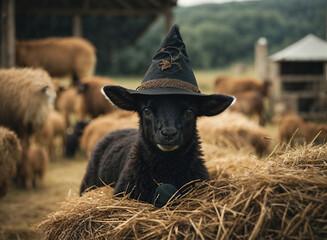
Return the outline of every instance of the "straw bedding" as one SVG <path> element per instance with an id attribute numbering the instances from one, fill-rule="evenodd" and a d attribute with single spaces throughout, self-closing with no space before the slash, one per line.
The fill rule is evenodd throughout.
<path id="1" fill-rule="evenodd" d="M 198 131 L 202 141 L 204 142 L 222 147 L 228 147 L 232 146 L 236 149 L 240 149 L 247 148 L 252 152 L 256 153 L 260 155 L 270 152 L 270 142 L 271 144 L 270 136 L 266 129 L 256 123 L 251 121 L 243 114 L 236 112 L 225 111 L 221 114 L 211 117 L 202 117 L 198 119 L 197 125 Z"/>
<path id="2" fill-rule="evenodd" d="M 283 153 L 276 153 L 265 159 L 257 160 L 265 163 L 248 170 L 247 175 L 242 172 L 231 174 L 217 174 L 214 179 L 205 183 L 197 183 L 196 187 L 182 198 L 173 201 L 164 207 L 159 209 L 147 204 L 124 198 L 112 197 L 112 189 L 108 186 L 97 189 L 86 194 L 82 197 L 74 197 L 63 203 L 58 211 L 49 215 L 38 227 L 43 231 L 42 239 L 323 239 L 327 234 L 327 145 L 319 146 L 304 146 L 290 149 Z"/>
<path id="3" fill-rule="evenodd" d="M 222 148 L 212 144 L 204 143 L 203 142 L 202 146 L 204 154 L 204 159 L 210 159 L 206 163 L 206 167 L 208 168 L 211 178 L 214 179 L 221 175 L 228 176 L 249 175 L 258 168 L 266 166 L 266 162 L 261 160 L 255 155 L 249 153 L 249 149 L 245 148 L 236 151 L 234 147 L 232 146 Z"/>

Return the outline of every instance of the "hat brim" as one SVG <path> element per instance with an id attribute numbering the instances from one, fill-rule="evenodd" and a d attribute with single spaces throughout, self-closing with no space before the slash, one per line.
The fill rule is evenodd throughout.
<path id="1" fill-rule="evenodd" d="M 150 89 L 138 90 L 127 89 L 128 93 L 132 94 L 133 95 L 186 95 L 203 96 L 209 96 L 206 94 L 199 93 L 188 91 L 183 89 L 173 88 L 154 88 Z"/>
<path id="2" fill-rule="evenodd" d="M 200 97 L 209 97 L 212 95 L 210 94 L 205 94 L 187 91 L 187 90 L 175 88 L 155 88 L 151 89 L 137 90 L 127 89 L 127 92 L 132 95 L 179 95 L 184 95 Z M 222 94 L 215 94 L 213 95 L 218 95 L 226 99 L 230 102 L 230 105 L 232 105 L 236 102 L 236 98 L 233 96 Z"/>
<path id="3" fill-rule="evenodd" d="M 202 110 L 200 116 L 211 116 L 216 115 L 222 112 L 236 101 L 236 98 L 232 96 L 221 94 L 204 94 L 198 93 L 176 88 L 155 88 L 139 90 L 133 90 L 125 88 L 120 86 L 108 85 L 109 86 L 104 86 L 101 90 L 105 97 L 115 105 L 123 109 L 128 110 L 135 111 L 135 102 L 136 98 L 144 96 L 167 96 L 171 95 L 188 96 L 193 99 L 194 97 L 200 103 Z"/>

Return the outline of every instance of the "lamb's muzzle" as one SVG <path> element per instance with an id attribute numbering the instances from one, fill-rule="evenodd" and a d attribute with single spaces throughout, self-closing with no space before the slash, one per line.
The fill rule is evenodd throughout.
<path id="1" fill-rule="evenodd" d="M 157 144 L 157 147 L 161 150 L 165 152 L 173 151 L 179 148 L 179 145 L 170 146 L 166 145 L 165 147 L 165 145 Z"/>

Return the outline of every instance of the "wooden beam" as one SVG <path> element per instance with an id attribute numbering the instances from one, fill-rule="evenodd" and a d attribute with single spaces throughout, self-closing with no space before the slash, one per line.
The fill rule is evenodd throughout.
<path id="1" fill-rule="evenodd" d="M 2 0 L 1 13 L 1 63 L 2 67 L 7 68 L 9 68 L 15 66 L 15 0 Z"/>
<path id="2" fill-rule="evenodd" d="M 76 37 L 82 37 L 83 33 L 82 21 L 82 17 L 79 15 L 74 15 L 73 18 L 72 24 L 73 22 L 72 31 L 72 35 Z"/>
<path id="3" fill-rule="evenodd" d="M 160 1 L 154 0 L 149 0 L 149 2 L 153 5 L 158 8 L 162 7 L 162 5 Z"/>
<path id="4" fill-rule="evenodd" d="M 129 9 L 132 10 L 133 9 L 133 5 L 132 7 L 129 2 L 122 0 L 116 0 L 118 1 L 114 0 L 114 2 L 120 6 L 121 6 L 125 9 Z"/>
<path id="5" fill-rule="evenodd" d="M 134 6 L 137 7 L 145 8 L 149 8 L 149 6 L 147 2 L 143 0 L 133 0 Z"/>
<path id="6" fill-rule="evenodd" d="M 114 6 L 111 1 L 103 0 L 96 0 L 98 1 L 93 1 L 92 4 L 93 9 L 94 7 L 105 8 L 114 8 L 115 4 Z"/>
<path id="7" fill-rule="evenodd" d="M 84 0 L 83 5 L 84 6 L 82 6 L 84 10 L 88 10 L 89 8 L 90 3 L 89 0 Z"/>
<path id="8" fill-rule="evenodd" d="M 168 7 L 165 12 L 165 33 L 167 34 L 172 26 L 173 22 L 173 15 L 172 8 L 170 7 Z"/>
<path id="9" fill-rule="evenodd" d="M 82 8 L 30 8 L 28 9 L 17 9 L 17 13 L 24 14 L 28 14 L 51 15 L 100 15 L 123 16 L 149 16 L 159 14 L 161 14 L 165 11 L 161 9 L 99 9 L 101 8 L 95 9 L 90 9 L 86 10 Z"/>

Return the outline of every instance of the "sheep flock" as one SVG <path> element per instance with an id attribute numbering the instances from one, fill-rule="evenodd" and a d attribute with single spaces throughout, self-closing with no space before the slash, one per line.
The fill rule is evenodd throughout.
<path id="1" fill-rule="evenodd" d="M 269 90 L 270 81 L 261 81 L 253 77 L 218 76 L 212 83 L 212 92 L 233 95 L 238 99 L 231 108 L 218 116 L 198 118 L 197 127 L 206 166 L 209 170 L 210 181 L 195 184 L 195 188 L 180 198 L 172 199 L 165 207 L 157 208 L 150 204 L 137 201 L 126 196 L 119 198 L 113 196 L 113 189 L 108 185 L 85 193 L 82 197 L 72 196 L 61 204 L 58 211 L 48 215 L 36 228 L 42 232 L 42 239 L 227 239 L 321 239 L 327 235 L 326 225 L 327 159 L 327 124 L 304 121 L 294 113 L 288 113 L 273 122 L 266 113 L 270 95 Z M 104 86 L 117 84 L 113 78 L 93 75 L 96 65 L 96 48 L 85 39 L 73 38 L 52 38 L 40 40 L 17 42 L 17 68 L 0 69 L 0 197 L 4 197 L 12 187 L 28 189 L 44 186 L 44 177 L 52 162 L 68 161 L 72 158 L 89 158 L 96 144 L 108 133 L 122 128 L 138 128 L 140 122 L 137 114 L 118 109 L 101 94 L 100 89 Z M 68 84 L 60 78 L 68 75 L 71 79 Z"/>

